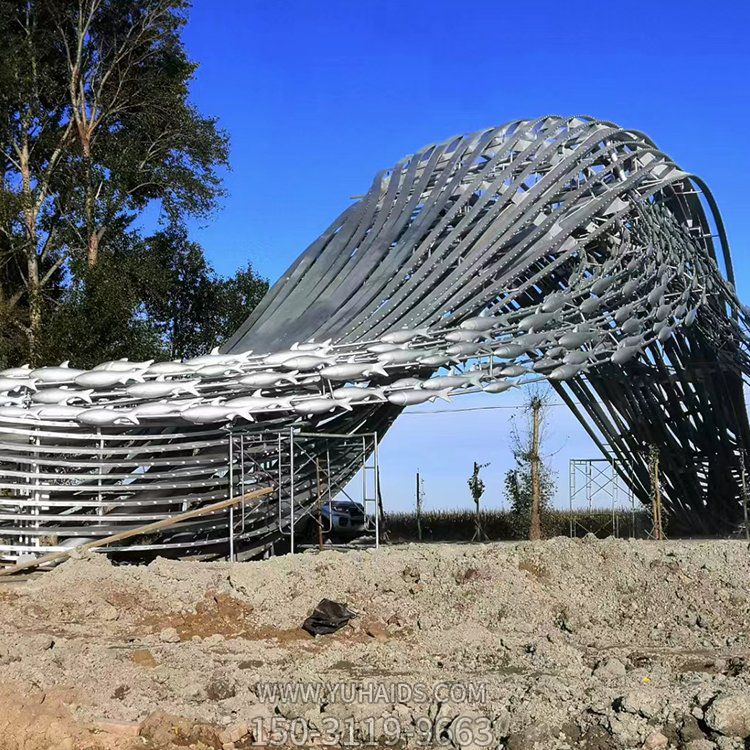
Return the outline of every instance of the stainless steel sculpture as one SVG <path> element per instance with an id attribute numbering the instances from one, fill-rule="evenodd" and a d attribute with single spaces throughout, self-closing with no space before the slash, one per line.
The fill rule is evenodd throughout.
<path id="1" fill-rule="evenodd" d="M 280 498 L 248 509 L 237 541 L 248 550 L 262 550 L 283 532 L 289 500 L 289 430 L 298 427 L 340 434 L 384 433 L 404 407 L 468 392 L 498 393 L 541 378 L 551 382 L 605 453 L 615 459 L 639 499 L 648 501 L 648 451 L 653 444 L 660 450 L 664 506 L 682 530 L 719 532 L 732 529 L 740 520 L 740 455 L 750 438 L 742 387 L 749 366 L 746 312 L 736 297 L 729 248 L 715 203 L 702 180 L 681 170 L 643 134 L 586 117 L 546 118 L 519 121 L 431 145 L 377 175 L 367 195 L 349 208 L 301 255 L 221 351 L 183 362 L 107 362 L 88 372 L 67 367 L 16 368 L 0 373 L 0 551 L 6 556 L 53 550 L 228 495 L 229 477 L 243 468 L 243 483 L 277 478 Z M 217 552 L 226 548 L 227 516 L 185 526 L 129 550 Z M 298 461 L 294 473 L 295 501 L 303 511 L 317 494 L 311 462 Z M 344 449 L 332 454 L 326 482 L 339 487 L 352 475 L 351 455 Z M 244 430 L 247 455 L 227 454 L 229 428 Z"/>

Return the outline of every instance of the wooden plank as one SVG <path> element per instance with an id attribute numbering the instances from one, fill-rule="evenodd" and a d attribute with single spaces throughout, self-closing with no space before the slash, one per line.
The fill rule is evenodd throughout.
<path id="1" fill-rule="evenodd" d="M 0 576 L 12 575 L 20 571 L 65 558 L 74 553 L 97 548 L 135 536 L 161 530 L 177 523 L 228 508 L 244 501 L 256 499 L 274 493 L 274 489 L 269 487 L 258 490 L 175 515 L 168 518 L 141 526 L 135 527 L 70 549 L 47 554 L 26 562 L 20 563 L 0 569 Z"/>

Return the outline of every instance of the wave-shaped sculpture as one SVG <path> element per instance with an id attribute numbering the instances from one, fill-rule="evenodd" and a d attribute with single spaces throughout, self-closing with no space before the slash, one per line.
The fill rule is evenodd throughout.
<path id="1" fill-rule="evenodd" d="M 248 551 L 262 550 L 287 529 L 289 504 L 289 429 L 299 427 L 346 435 L 384 434 L 404 407 L 468 392 L 499 393 L 538 379 L 551 382 L 605 453 L 613 458 L 638 497 L 648 502 L 648 451 L 653 444 L 660 450 L 664 506 L 674 526 L 686 531 L 727 532 L 740 521 L 740 453 L 750 438 L 742 386 L 749 362 L 746 313 L 736 297 L 729 249 L 715 203 L 702 181 L 680 169 L 643 134 L 585 117 L 546 117 L 504 125 L 431 145 L 377 175 L 367 195 L 350 207 L 300 256 L 221 351 L 182 362 L 105 362 L 89 372 L 68 367 L 12 368 L 0 373 L 0 550 L 5 556 L 51 551 L 227 496 L 229 465 L 246 467 L 242 482 L 279 482 L 278 498 L 248 508 L 234 538 Z M 187 523 L 127 549 L 137 551 L 217 553 L 227 543 L 228 515 Z M 298 516 L 315 498 L 315 470 L 311 461 L 297 461 L 294 485 Z M 326 481 L 341 488 L 355 471 L 349 451 L 334 451 Z M 230 430 L 243 429 L 246 456 L 228 450 Z"/>

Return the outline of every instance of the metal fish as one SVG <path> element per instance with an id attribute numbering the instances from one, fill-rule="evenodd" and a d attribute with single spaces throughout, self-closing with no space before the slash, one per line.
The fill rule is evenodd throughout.
<path id="1" fill-rule="evenodd" d="M 34 370 L 30 373 L 30 377 L 34 378 L 40 382 L 47 383 L 61 383 L 73 381 L 78 376 L 87 371 L 68 367 L 64 362 L 63 365 L 38 368 Z"/>
<path id="2" fill-rule="evenodd" d="M 578 348 L 598 337 L 598 333 L 594 331 L 585 330 L 583 331 L 573 331 L 563 334 L 558 341 L 560 345 L 569 348 Z"/>
<path id="3" fill-rule="evenodd" d="M 453 359 L 446 353 L 434 353 L 436 354 L 420 355 L 417 359 L 418 363 L 429 367 L 439 367 L 444 365 Z"/>
<path id="4" fill-rule="evenodd" d="M 185 420 L 197 424 L 207 424 L 230 421 L 238 416 L 237 410 L 229 407 L 214 405 L 198 405 L 188 407 L 180 411 L 180 416 Z"/>
<path id="5" fill-rule="evenodd" d="M 76 419 L 78 415 L 85 411 L 85 407 L 65 405 L 65 404 L 52 405 L 39 407 L 35 410 L 40 419 L 63 419 L 72 420 Z"/>
<path id="6" fill-rule="evenodd" d="M 179 406 L 179 402 L 155 402 L 140 404 L 135 406 L 131 409 L 131 413 L 138 418 L 156 418 L 168 416 L 176 416 L 186 405 Z M 192 404 L 197 404 L 197 401 L 193 401 Z"/>
<path id="7" fill-rule="evenodd" d="M 15 378 L 24 378 L 28 377 L 31 371 L 29 364 L 17 367 L 8 368 L 4 370 L 0 371 L 0 377 Z"/>
<path id="8" fill-rule="evenodd" d="M 245 360 L 246 356 L 235 354 L 219 354 L 217 351 L 207 355 L 201 355 L 184 360 L 184 364 L 192 366 L 216 365 L 221 364 L 225 365 L 232 364 L 236 364 Z"/>
<path id="9" fill-rule="evenodd" d="M 123 359 L 104 362 L 92 368 L 95 370 L 103 370 L 119 372 L 127 372 L 133 370 L 142 370 L 153 367 L 158 367 L 171 363 L 163 362 L 154 365 L 154 360 L 138 361 L 130 361 L 126 358 Z"/>
<path id="10" fill-rule="evenodd" d="M 524 347 L 517 344 L 505 344 L 493 350 L 493 356 L 503 359 L 514 359 L 524 354 L 526 350 Z"/>
<path id="11" fill-rule="evenodd" d="M 374 399 L 380 401 L 386 401 L 387 399 L 381 388 L 357 386 L 338 387 L 332 391 L 333 395 L 336 399 L 342 399 L 352 403 L 357 403 Z"/>
<path id="12" fill-rule="evenodd" d="M 201 381 L 196 379 L 191 381 L 153 381 L 138 383 L 128 386 L 125 390 L 128 395 L 137 398 L 162 398 L 166 396 L 175 396 L 184 393 L 201 396 L 196 387 Z"/>
<path id="13" fill-rule="evenodd" d="M 263 387 L 287 385 L 296 385 L 298 382 L 294 372 L 288 373 L 284 373 L 269 371 L 261 371 L 250 373 L 239 380 L 241 384 L 253 387 Z"/>
<path id="14" fill-rule="evenodd" d="M 603 301 L 600 297 L 590 297 L 585 300 L 579 305 L 579 309 L 583 314 L 587 315 L 592 313 L 596 311 L 601 305 Z"/>
<path id="15" fill-rule="evenodd" d="M 638 318 L 630 318 L 621 325 L 621 329 L 623 333 L 627 334 L 631 334 L 641 329 L 642 327 L 642 321 Z"/>
<path id="16" fill-rule="evenodd" d="M 544 357 L 533 362 L 532 369 L 536 372 L 545 372 L 551 370 L 558 367 L 563 364 L 558 360 L 546 357 Z"/>
<path id="17" fill-rule="evenodd" d="M 324 414 L 335 410 L 341 408 L 352 411 L 349 401 L 319 397 L 296 402 L 292 406 L 293 410 L 297 413 L 303 416 L 312 416 Z"/>
<path id="18" fill-rule="evenodd" d="M 412 330 L 408 329 L 399 330 L 390 332 L 380 337 L 381 341 L 388 344 L 400 344 L 408 342 L 418 337 L 423 337 L 428 335 L 429 333 L 428 329 L 425 328 L 421 329 L 416 329 Z"/>
<path id="19" fill-rule="evenodd" d="M 553 313 L 540 313 L 532 314 L 522 319 L 518 325 L 519 330 L 529 331 L 537 330 L 543 327 L 555 317 Z"/>
<path id="20" fill-rule="evenodd" d="M 415 351 L 407 349 L 400 349 L 381 353 L 377 356 L 379 361 L 385 364 L 408 364 L 416 361 L 417 355 Z"/>
<path id="21" fill-rule="evenodd" d="M 506 391 L 514 387 L 514 384 L 508 381 L 502 380 L 497 380 L 487 384 L 483 386 L 483 391 L 489 393 L 501 393 Z"/>
<path id="22" fill-rule="evenodd" d="M 566 380 L 577 376 L 584 368 L 584 366 L 579 364 L 564 364 L 558 367 L 557 367 L 550 372 L 547 377 L 552 380 Z"/>
<path id="23" fill-rule="evenodd" d="M 35 403 L 46 404 L 62 404 L 64 405 L 77 400 L 91 403 L 91 399 L 92 389 L 86 390 L 77 390 L 61 388 L 47 388 L 38 391 L 32 395 L 32 399 Z"/>
<path id="24" fill-rule="evenodd" d="M 529 370 L 521 365 L 511 365 L 502 369 L 501 369 L 499 374 L 504 377 L 519 377 L 528 374 Z"/>
<path id="25" fill-rule="evenodd" d="M 132 380 L 143 382 L 143 370 L 133 370 L 123 373 L 115 371 L 92 370 L 76 377 L 74 381 L 76 385 L 86 388 L 110 388 L 115 386 L 124 384 Z"/>
<path id="26" fill-rule="evenodd" d="M 487 316 L 485 317 L 477 317 L 466 319 L 459 324 L 459 328 L 469 331 L 473 331 L 484 332 L 490 330 L 496 326 L 501 324 L 501 319 L 497 316 Z"/>
<path id="27" fill-rule="evenodd" d="M 279 406 L 289 406 L 289 399 L 280 397 L 269 397 L 261 395 L 259 390 L 255 394 L 248 396 L 243 396 L 230 399 L 225 402 L 225 406 L 234 408 L 240 410 L 257 411 L 273 409 Z"/>
<path id="28" fill-rule="evenodd" d="M 27 419 L 36 419 L 37 417 L 36 413 L 19 406 L 6 406 L 4 407 L 0 407 L 0 417 L 7 419 L 18 419 L 22 420 Z"/>
<path id="29" fill-rule="evenodd" d="M 481 374 L 466 374 L 464 375 L 453 375 L 432 377 L 422 383 L 422 388 L 426 390 L 435 391 L 440 391 L 446 389 L 462 388 L 481 385 Z"/>
<path id="30" fill-rule="evenodd" d="M 215 379 L 227 377 L 234 375 L 240 374 L 244 371 L 240 366 L 227 364 L 218 364 L 216 365 L 204 365 L 198 368 L 195 372 L 199 377 L 207 379 Z"/>
<path id="31" fill-rule="evenodd" d="M 36 390 L 35 380 L 29 379 L 23 379 L 15 377 L 0 377 L 0 393 L 6 392 L 10 393 L 21 389 Z"/>
<path id="32" fill-rule="evenodd" d="M 82 424 L 94 426 L 109 426 L 119 424 L 138 424 L 137 418 L 129 411 L 116 410 L 112 409 L 97 408 L 95 409 L 84 409 L 75 417 L 76 421 Z"/>
<path id="33" fill-rule="evenodd" d="M 375 363 L 344 363 L 340 364 L 336 364 L 325 367 L 320 370 L 320 375 L 326 379 L 332 381 L 346 381 L 350 380 L 363 379 L 375 374 L 379 374 L 385 376 L 388 374 L 382 365 Z"/>
<path id="34" fill-rule="evenodd" d="M 484 347 L 480 344 L 466 342 L 464 343 L 459 343 L 449 346 L 446 350 L 447 354 L 460 357 L 464 357 L 474 355 L 476 355 L 479 350 Z"/>
<path id="35" fill-rule="evenodd" d="M 388 389 L 396 389 L 419 388 L 422 386 L 423 380 L 419 378 L 409 377 L 398 379 L 387 385 Z"/>
<path id="36" fill-rule="evenodd" d="M 611 361 L 616 364 L 622 364 L 636 357 L 640 352 L 640 348 L 635 346 L 625 346 L 617 349 L 611 356 Z"/>
<path id="37" fill-rule="evenodd" d="M 377 354 L 398 350 L 402 350 L 405 348 L 399 345 L 387 343 L 377 343 L 367 346 L 366 349 L 368 351 Z"/>
<path id="38" fill-rule="evenodd" d="M 146 371 L 146 375 L 171 376 L 175 376 L 195 373 L 197 369 L 176 361 L 169 362 L 161 362 L 150 365 Z"/>
<path id="39" fill-rule="evenodd" d="M 406 389 L 391 392 L 387 396 L 388 401 L 392 404 L 400 406 L 406 406 L 420 404 L 433 399 L 437 397 L 435 393 L 420 389 Z"/>
<path id="40" fill-rule="evenodd" d="M 577 350 L 566 352 L 563 361 L 565 364 L 576 365 L 583 364 L 587 362 L 591 356 L 591 352 Z"/>
<path id="41" fill-rule="evenodd" d="M 476 342 L 483 338 L 482 334 L 471 330 L 455 330 L 447 333 L 444 337 L 446 341 L 455 342 Z"/>
<path id="42" fill-rule="evenodd" d="M 590 289 L 591 293 L 599 296 L 603 294 L 612 284 L 614 280 L 612 277 L 605 277 L 598 280 L 593 283 Z"/>
<path id="43" fill-rule="evenodd" d="M 331 364 L 336 360 L 329 357 L 323 357 L 307 354 L 301 354 L 286 360 L 281 365 L 283 368 L 302 372 L 313 371 Z"/>

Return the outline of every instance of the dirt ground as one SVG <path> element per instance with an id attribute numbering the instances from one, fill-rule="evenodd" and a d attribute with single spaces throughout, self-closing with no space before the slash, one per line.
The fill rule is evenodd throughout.
<path id="1" fill-rule="evenodd" d="M 230 750 L 259 746 L 501 747 L 510 750 L 574 748 L 725 749 L 750 748 L 750 553 L 743 542 L 680 543 L 558 538 L 539 543 L 468 545 L 406 545 L 371 551 L 309 553 L 250 563 L 195 563 L 158 560 L 148 566 L 113 566 L 100 554 L 73 560 L 28 582 L 0 584 L 0 749 L 5 750 L 113 750 L 199 748 Z M 312 638 L 299 625 L 323 597 L 346 603 L 359 615 L 337 633 Z"/>

